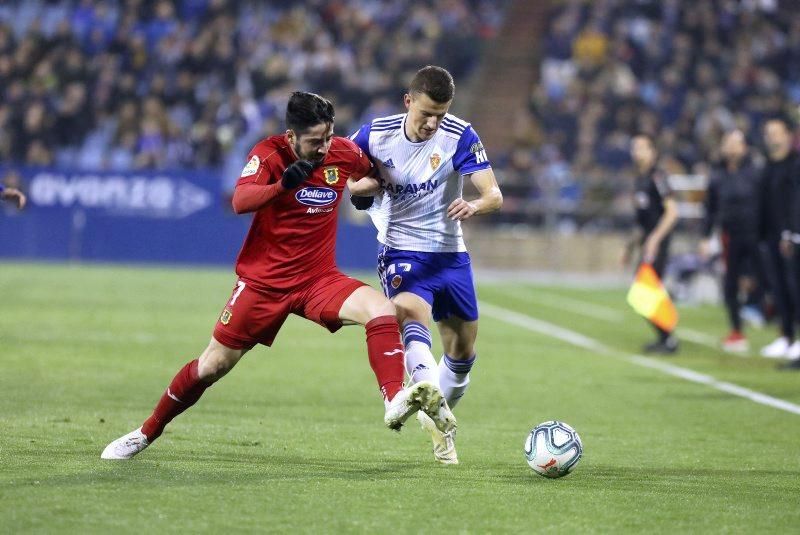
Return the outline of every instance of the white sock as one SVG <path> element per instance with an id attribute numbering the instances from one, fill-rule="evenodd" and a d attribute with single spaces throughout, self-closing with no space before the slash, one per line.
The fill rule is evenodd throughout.
<path id="1" fill-rule="evenodd" d="M 403 327 L 403 339 L 405 347 L 405 359 L 406 369 L 412 384 L 422 381 L 429 381 L 438 386 L 439 384 L 439 374 L 437 370 L 437 365 L 431 351 L 431 339 L 430 332 L 425 326 L 418 322 L 407 322 Z"/>
<path id="2" fill-rule="evenodd" d="M 439 386 L 439 374 L 435 359 L 432 354 L 430 346 L 418 341 L 412 341 L 406 347 L 406 369 L 412 384 L 422 381 L 428 381 Z"/>
<path id="3" fill-rule="evenodd" d="M 444 354 L 438 365 L 439 373 L 439 381 L 440 387 L 451 409 L 455 406 L 463 396 L 470 382 L 469 372 L 473 366 L 476 356 L 466 360 L 455 360 Z"/>

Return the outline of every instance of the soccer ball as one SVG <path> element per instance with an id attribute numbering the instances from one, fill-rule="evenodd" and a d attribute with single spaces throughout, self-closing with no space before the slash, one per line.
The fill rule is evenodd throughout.
<path id="1" fill-rule="evenodd" d="M 583 448 L 581 440 L 576 431 L 564 422 L 556 421 L 547 421 L 536 426 L 528 435 L 524 445 L 524 454 L 529 465 L 536 473 L 549 478 L 557 478 L 565 476 L 573 470 L 582 456 Z"/>

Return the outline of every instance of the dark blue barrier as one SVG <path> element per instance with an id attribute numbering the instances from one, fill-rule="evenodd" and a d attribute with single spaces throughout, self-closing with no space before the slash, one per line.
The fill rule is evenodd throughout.
<path id="1" fill-rule="evenodd" d="M 233 265 L 250 223 L 250 216 L 238 216 L 232 213 L 227 195 L 222 191 L 219 176 L 209 171 L 75 172 L 61 170 L 0 167 L 3 174 L 13 171 L 19 172 L 28 194 L 29 205 L 22 213 L 7 205 L 0 207 L 0 257 L 22 259 L 209 264 Z M 371 224 L 355 225 L 340 218 L 337 259 L 343 269 L 375 269 L 375 231 Z"/>

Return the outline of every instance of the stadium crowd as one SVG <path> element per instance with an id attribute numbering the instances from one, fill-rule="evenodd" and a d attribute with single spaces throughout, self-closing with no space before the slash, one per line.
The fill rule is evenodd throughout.
<path id="1" fill-rule="evenodd" d="M 38 0 L 0 4 L 0 161 L 94 169 L 140 169 L 215 166 L 237 176 L 247 151 L 260 137 L 281 130 L 280 113 L 291 90 L 309 89 L 330 96 L 336 104 L 338 133 L 349 134 L 369 117 L 398 112 L 399 91 L 419 66 L 435 62 L 448 68 L 458 79 L 466 76 L 474 65 L 481 43 L 496 32 L 502 16 L 499 3 L 483 0 L 396 1 L 330 0 L 237 2 L 230 0 L 128 0 L 113 2 L 95 0 Z"/>
<path id="2" fill-rule="evenodd" d="M 779 113 L 793 117 L 800 102 L 800 15 L 795 2 L 712 0 L 693 1 L 603 0 L 592 1 L 568 0 L 556 4 L 543 44 L 541 79 L 532 91 L 531 110 L 540 134 L 530 156 L 530 175 L 537 176 L 539 167 L 550 167 L 553 160 L 560 161 L 559 187 L 578 188 L 582 191 L 584 209 L 592 216 L 597 206 L 610 207 L 610 213 L 624 212 L 632 180 L 628 149 L 632 136 L 640 131 L 654 137 L 668 173 L 708 175 L 709 166 L 719 161 L 720 141 L 725 131 L 740 127 L 755 145 L 760 147 L 760 129 L 765 118 Z M 532 198 L 539 197 L 547 182 L 524 185 Z"/>

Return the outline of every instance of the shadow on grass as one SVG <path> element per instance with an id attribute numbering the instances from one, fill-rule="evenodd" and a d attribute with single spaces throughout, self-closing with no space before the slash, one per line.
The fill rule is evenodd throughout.
<path id="1" fill-rule="evenodd" d="M 16 478 L 13 487 L 32 485 L 63 487 L 84 487 L 90 485 L 120 484 L 131 485 L 137 484 L 166 486 L 207 485 L 238 483 L 242 484 L 275 481 L 360 481 L 418 479 L 425 474 L 431 462 L 388 460 L 368 460 L 339 458 L 327 460 L 302 456 L 263 454 L 253 453 L 246 455 L 177 454 L 161 453 L 155 458 L 139 458 L 129 461 L 103 461 L 99 459 L 77 464 L 75 472 L 48 477 L 38 477 Z"/>

